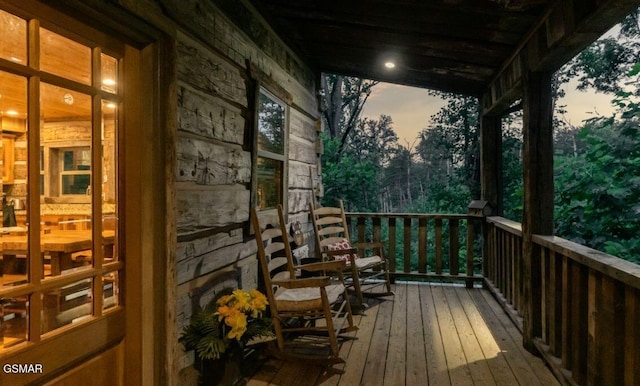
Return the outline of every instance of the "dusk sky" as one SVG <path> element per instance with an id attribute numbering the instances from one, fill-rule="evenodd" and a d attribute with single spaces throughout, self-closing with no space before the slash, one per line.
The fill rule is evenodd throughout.
<path id="1" fill-rule="evenodd" d="M 393 127 L 399 138 L 399 143 L 405 146 L 413 144 L 418 133 L 429 125 L 431 115 L 435 114 L 445 104 L 440 98 L 429 96 L 426 89 L 416 88 L 385 83 L 381 83 L 375 86 L 364 108 L 362 116 L 377 120 L 381 114 L 390 115 L 393 121 Z M 593 117 L 595 111 L 601 115 L 609 115 L 613 110 L 611 104 L 612 96 L 598 93 L 577 91 L 572 84 L 565 86 L 566 96 L 559 102 L 566 105 L 568 113 L 565 118 L 574 126 L 579 126 L 583 120 Z"/>

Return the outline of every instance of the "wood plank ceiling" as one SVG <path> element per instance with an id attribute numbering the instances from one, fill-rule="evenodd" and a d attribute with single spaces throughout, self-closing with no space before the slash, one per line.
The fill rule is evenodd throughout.
<path id="1" fill-rule="evenodd" d="M 478 96 L 489 90 L 491 86 L 513 62 L 516 55 L 529 41 L 541 38 L 551 45 L 568 41 L 567 36 L 573 34 L 568 48 L 553 53 L 555 61 L 552 65 L 557 67 L 621 19 L 637 1 L 598 1 L 494 0 L 312 0 L 298 1 L 276 0 L 249 0 L 284 41 L 304 60 L 311 65 L 313 70 Z M 396 63 L 395 69 L 386 69 L 383 63 L 390 60 Z M 560 36 L 564 41 L 547 39 L 547 34 Z"/>

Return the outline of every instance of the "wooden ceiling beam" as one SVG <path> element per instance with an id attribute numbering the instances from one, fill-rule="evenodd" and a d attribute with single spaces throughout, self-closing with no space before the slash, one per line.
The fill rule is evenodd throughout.
<path id="1" fill-rule="evenodd" d="M 513 101 L 521 96 L 521 84 L 522 69 L 526 68 L 533 71 L 555 71 L 571 59 L 587 46 L 640 5 L 640 0 L 589 0 L 585 1 L 571 0 L 564 0 L 555 2 L 544 17 L 532 30 L 504 64 L 496 77 L 491 82 L 483 97 L 484 111 L 489 115 L 501 113 L 500 110 L 506 109 Z M 525 49 L 527 58 L 526 63 L 521 59 Z"/>

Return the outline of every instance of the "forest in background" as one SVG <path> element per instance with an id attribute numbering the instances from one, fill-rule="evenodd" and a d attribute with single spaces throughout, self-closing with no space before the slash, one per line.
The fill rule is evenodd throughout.
<path id="1" fill-rule="evenodd" d="M 637 10 L 615 28 L 617 36 L 600 38 L 554 74 L 555 222 L 556 235 L 640 264 L 640 102 L 640 20 Z M 324 103 L 323 110 L 324 126 L 322 168 L 324 190 L 323 205 L 333 205 L 343 199 L 347 211 L 398 213 L 465 213 L 471 200 L 480 198 L 480 176 L 478 102 L 476 98 L 431 91 L 446 101 L 446 105 L 430 117 L 425 117 L 425 126 L 414 143 L 401 144 L 394 130 L 392 116 L 382 115 L 376 119 L 361 116 L 362 109 L 377 82 L 329 74 L 323 76 Z M 523 197 L 522 154 L 522 114 L 516 102 L 512 113 L 503 118 L 504 217 L 521 222 Z M 578 127 L 564 120 L 565 107 L 562 101 L 568 81 L 577 80 L 579 90 L 591 90 L 609 95 L 616 111 L 610 116 L 595 115 Z"/>

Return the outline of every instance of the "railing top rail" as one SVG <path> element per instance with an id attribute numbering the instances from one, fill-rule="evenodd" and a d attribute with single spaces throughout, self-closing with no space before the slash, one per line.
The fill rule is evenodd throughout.
<path id="1" fill-rule="evenodd" d="M 358 212 L 347 212 L 344 214 L 348 217 L 358 217 L 381 218 L 419 218 L 442 219 L 464 219 L 472 217 L 466 214 L 452 214 L 430 213 L 380 213 Z"/>
<path id="2" fill-rule="evenodd" d="M 635 288 L 640 289 L 640 265 L 634 263 L 600 251 L 595 250 L 571 241 L 555 236 L 549 236 L 533 235 L 533 241 L 538 244 L 573 260 L 590 268 L 622 282 Z"/>
<path id="3" fill-rule="evenodd" d="M 520 223 L 502 217 L 496 216 L 491 216 L 486 218 L 487 223 L 493 224 L 497 227 L 515 235 L 522 236 L 522 227 Z"/>

